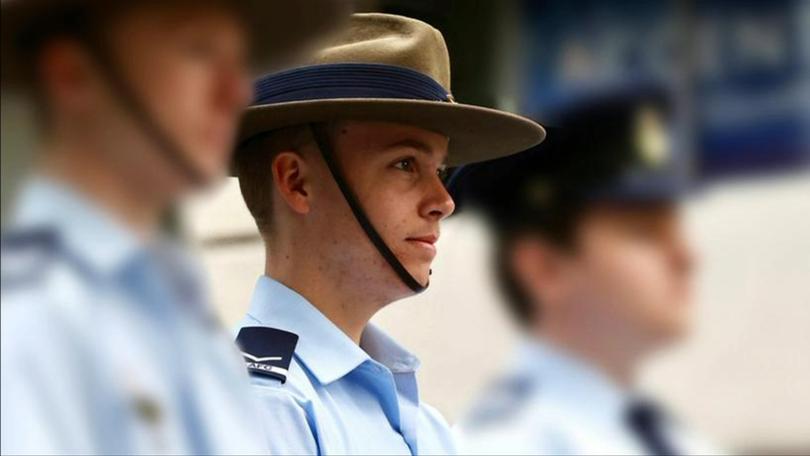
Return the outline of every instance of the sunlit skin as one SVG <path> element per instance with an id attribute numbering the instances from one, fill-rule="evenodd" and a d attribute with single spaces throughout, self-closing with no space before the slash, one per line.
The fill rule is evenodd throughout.
<path id="1" fill-rule="evenodd" d="M 230 157 L 240 114 L 249 102 L 251 90 L 246 61 L 247 40 L 238 17 L 229 11 L 203 3 L 190 8 L 188 4 L 165 5 L 152 2 L 126 9 L 109 24 L 107 39 L 122 78 L 130 87 L 154 121 L 176 145 L 187 162 L 208 182 L 223 176 Z M 144 229 L 155 224 L 164 209 L 193 187 L 193 183 L 162 155 L 159 147 L 123 106 L 117 93 L 111 91 L 96 62 L 81 44 L 69 39 L 57 39 L 46 45 L 40 55 L 37 68 L 48 115 L 44 161 L 44 168 L 54 176 L 82 190 L 129 224 Z"/>
<path id="2" fill-rule="evenodd" d="M 537 334 L 588 359 L 606 371 L 619 382 L 630 383 L 638 363 L 644 356 L 680 338 L 688 328 L 693 297 L 692 280 L 694 256 L 685 237 L 677 207 L 667 203 L 652 205 L 597 205 L 589 210 L 579 225 L 575 245 L 569 250 L 558 248 L 538 237 L 528 237 L 516 244 L 512 259 L 520 281 L 536 300 L 539 309 L 538 318 L 529 324 Z"/>
<path id="3" fill-rule="evenodd" d="M 354 217 L 315 146 L 311 144 L 301 150 L 280 153 L 273 162 L 274 204 L 274 233 L 268 240 L 266 273 L 302 294 L 354 340 L 358 341 L 367 323 L 376 312 L 389 303 L 412 294 L 374 247 Z M 348 121 L 338 123 L 332 132 L 333 147 L 342 170 L 375 228 L 413 277 L 421 283 L 427 283 L 431 264 L 436 254 L 436 242 L 440 235 L 440 221 L 453 212 L 454 205 L 442 182 L 440 175 L 447 152 L 448 139 L 442 135 L 420 128 L 392 123 Z"/>

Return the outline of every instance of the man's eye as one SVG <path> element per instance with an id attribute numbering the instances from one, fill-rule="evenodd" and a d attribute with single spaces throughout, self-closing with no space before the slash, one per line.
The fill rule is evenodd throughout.
<path id="1" fill-rule="evenodd" d="M 408 172 L 413 172 L 414 168 L 412 159 L 402 159 L 397 162 L 394 166 L 399 169 Z"/>
<path id="2" fill-rule="evenodd" d="M 444 182 L 447 178 L 449 176 L 449 172 L 447 166 L 445 165 L 441 165 L 437 170 L 437 175 L 439 176 L 440 180 Z"/>

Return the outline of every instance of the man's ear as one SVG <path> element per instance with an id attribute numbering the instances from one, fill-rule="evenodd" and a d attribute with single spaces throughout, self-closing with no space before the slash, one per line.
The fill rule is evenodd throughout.
<path id="1" fill-rule="evenodd" d="M 292 210 L 299 214 L 304 214 L 308 213 L 311 207 L 309 197 L 309 170 L 305 159 L 298 153 L 294 151 L 285 151 L 276 155 L 272 163 L 272 172 L 273 182 L 276 190 L 281 197 Z"/>
<path id="2" fill-rule="evenodd" d="M 534 302 L 542 303 L 543 311 L 556 304 L 564 293 L 565 279 L 564 255 L 562 251 L 541 237 L 535 236 L 527 236 L 515 240 L 512 245 L 510 257 L 511 266 L 518 282 L 529 295 Z"/>
<path id="3" fill-rule="evenodd" d="M 46 44 L 39 52 L 35 64 L 36 76 L 48 98 L 59 106 L 68 105 L 72 112 L 85 110 L 88 105 L 96 103 L 90 96 L 93 77 L 92 72 L 93 65 L 90 58 L 80 45 L 73 40 L 67 39 L 58 39 Z"/>

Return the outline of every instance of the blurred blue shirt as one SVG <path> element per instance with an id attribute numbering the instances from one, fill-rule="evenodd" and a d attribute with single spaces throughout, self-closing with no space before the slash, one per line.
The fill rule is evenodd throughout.
<path id="1" fill-rule="evenodd" d="M 638 435 L 626 423 L 626 413 L 630 405 L 643 399 L 635 393 L 620 387 L 592 366 L 549 344 L 535 340 L 525 340 L 520 346 L 508 371 L 483 392 L 480 399 L 455 429 L 460 454 L 534 454 L 567 455 L 600 454 L 642 455 L 651 454 Z M 670 418 L 664 417 L 663 433 L 677 454 L 717 454 L 716 449 L 712 448 Z"/>
<path id="2" fill-rule="evenodd" d="M 271 278 L 263 276 L 257 282 L 249 311 L 239 327 L 262 326 L 292 332 L 299 337 L 286 382 L 259 375 L 252 376 L 256 396 L 265 412 L 263 419 L 271 439 L 272 453 L 277 454 L 451 454 L 455 451 L 450 430 L 438 412 L 420 401 L 415 373 L 419 365 L 418 359 L 398 345 L 377 327 L 369 324 L 363 334 L 359 346 L 354 342 L 302 296 Z"/>
<path id="3" fill-rule="evenodd" d="M 199 274 L 182 252 L 165 240 L 146 243 L 76 191 L 45 178 L 36 178 L 27 185 L 18 201 L 16 214 L 4 235 L 2 255 L 2 453 L 74 453 L 121 454 L 144 453 L 265 453 L 266 443 L 251 407 L 250 388 L 244 366 L 227 332 L 219 328 L 203 294 Z"/>

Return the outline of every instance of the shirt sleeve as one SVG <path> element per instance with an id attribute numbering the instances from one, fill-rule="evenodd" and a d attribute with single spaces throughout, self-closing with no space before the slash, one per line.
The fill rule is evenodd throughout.
<path id="1" fill-rule="evenodd" d="M 301 455 L 308 455 L 319 454 L 319 448 L 317 438 L 317 433 L 310 403 L 296 395 L 292 392 L 282 388 L 277 380 L 254 376 L 252 379 L 254 396 L 258 398 L 261 418 L 265 434 L 269 440 L 270 454 Z"/>

